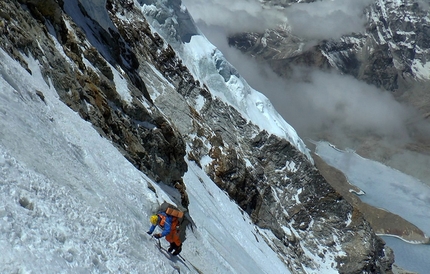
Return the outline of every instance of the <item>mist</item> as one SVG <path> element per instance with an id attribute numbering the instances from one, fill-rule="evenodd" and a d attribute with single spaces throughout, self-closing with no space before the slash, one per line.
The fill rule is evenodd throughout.
<path id="1" fill-rule="evenodd" d="M 386 139 L 398 143 L 408 143 L 411 138 L 411 123 L 417 124 L 420 115 L 411 108 L 405 106 L 396 101 L 388 91 L 383 91 L 372 85 L 367 84 L 347 75 L 342 75 L 336 72 L 325 72 L 314 69 L 297 67 L 288 79 L 281 78 L 269 68 L 267 64 L 262 64 L 228 45 L 225 29 L 221 27 L 209 26 L 200 21 L 199 27 L 212 43 L 218 48 L 253 88 L 265 94 L 285 120 L 292 125 L 303 139 L 312 139 L 316 140 L 329 136 L 345 142 L 345 138 L 349 138 L 349 144 L 353 144 L 357 136 L 367 136 L 372 135 L 378 138 Z"/>
<path id="2" fill-rule="evenodd" d="M 428 0 L 417 0 L 417 1 L 422 9 L 424 10 L 428 10 L 430 7 L 430 1 Z"/>

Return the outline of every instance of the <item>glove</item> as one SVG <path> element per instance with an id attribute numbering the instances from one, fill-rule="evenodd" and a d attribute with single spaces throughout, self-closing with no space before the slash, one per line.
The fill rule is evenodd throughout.
<path id="1" fill-rule="evenodd" d="M 161 234 L 159 233 L 157 234 L 156 235 L 155 233 L 154 238 L 158 239 L 161 238 Z"/>
<path id="2" fill-rule="evenodd" d="M 153 233 L 149 231 L 148 232 L 147 230 L 147 234 L 150 235 Z"/>

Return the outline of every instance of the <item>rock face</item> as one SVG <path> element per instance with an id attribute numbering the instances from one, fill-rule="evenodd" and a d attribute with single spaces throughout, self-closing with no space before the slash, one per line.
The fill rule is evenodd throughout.
<path id="1" fill-rule="evenodd" d="M 235 107 L 215 96 L 201 79 L 196 79 L 168 41 L 177 41 L 179 46 L 199 33 L 191 18 L 178 1 L 140 1 L 108 0 L 105 6 L 115 28 L 105 29 L 90 17 L 81 4 L 70 13 L 72 2 L 60 1 L 25 1 L 5 0 L 0 3 L 0 46 L 31 72 L 25 60 L 28 55 L 38 60 L 47 81 L 51 81 L 63 102 L 78 113 L 116 146 L 130 162 L 157 181 L 172 185 L 188 170 L 184 157 L 196 162 L 242 209 L 251 216 L 256 225 L 271 231 L 273 238 L 267 238 L 268 244 L 275 250 L 294 273 L 316 272 L 324 271 L 323 264 L 342 273 L 390 273 L 394 255 L 375 234 L 362 215 L 328 184 L 307 156 L 287 140 L 268 133 L 243 117 Z M 217 66 L 225 82 L 237 72 L 224 60 L 214 56 L 213 66 Z M 165 36 L 161 36 L 152 30 L 157 27 Z M 43 90 L 34 93 L 43 99 Z M 130 90 L 130 94 L 124 93 L 124 86 Z M 51 10 L 45 5 L 53 5 Z M 314 58 L 321 58 L 317 53 Z"/>
<path id="2" fill-rule="evenodd" d="M 185 154 L 185 144 L 182 138 L 165 117 L 153 105 L 143 82 L 134 70 L 138 65 L 135 55 L 127 49 L 119 33 L 112 32 L 113 36 L 119 39 L 118 43 L 107 44 L 110 50 L 103 57 L 97 48 L 91 46 L 83 45 L 87 42 L 86 34 L 62 11 L 60 6 L 61 2 L 51 1 L 31 1 L 25 2 L 30 8 L 30 12 L 25 12 L 23 6 L 16 1 L 3 1 L 0 8 L 11 18 L 1 18 L 3 23 L 1 44 L 3 49 L 20 61 L 24 67 L 27 67 L 22 54 L 32 56 L 40 62 L 45 78 L 51 79 L 60 97 L 67 105 L 80 114 L 82 118 L 91 122 L 100 133 L 113 142 L 134 165 L 155 179 L 167 182 L 176 179 L 180 179 L 187 168 L 183 158 Z M 120 97 L 114 78 L 127 78 L 128 88 L 132 91 L 133 95 L 128 102 Z M 110 37 L 111 35 L 95 25 L 95 32 L 100 34 L 99 40 L 109 41 L 102 36 Z M 66 57 L 61 57 L 54 44 L 57 38 Z M 40 10 L 40 6 L 47 10 L 55 10 L 60 13 L 55 16 Z M 123 75 L 113 75 L 113 67 L 122 71 Z M 65 22 L 70 23 L 73 30 L 67 30 Z M 41 32 L 41 38 L 36 39 Z M 111 65 L 105 60 L 111 60 Z"/>

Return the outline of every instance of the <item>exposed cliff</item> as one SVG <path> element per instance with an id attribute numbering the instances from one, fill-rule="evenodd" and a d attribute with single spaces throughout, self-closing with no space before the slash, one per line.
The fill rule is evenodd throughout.
<path id="1" fill-rule="evenodd" d="M 244 103 L 252 91 L 218 51 L 199 56 L 202 60 L 201 67 L 190 67 L 184 49 L 199 33 L 187 11 L 178 1 L 140 1 L 108 0 L 106 10 L 111 20 L 108 26 L 92 19 L 91 14 L 80 1 L 21 1 L 7 0 L 0 3 L 0 46 L 29 71 L 24 56 L 31 56 L 39 62 L 47 82 L 52 83 L 62 101 L 78 113 L 116 146 L 131 163 L 157 181 L 171 185 L 187 171 L 184 156 L 194 161 L 246 212 L 252 217 L 257 226 L 270 230 L 273 236 L 266 241 L 277 252 L 294 273 L 302 273 L 336 269 L 341 273 L 390 273 L 393 254 L 375 234 L 362 215 L 328 184 L 315 167 L 301 140 L 295 134 L 279 136 L 264 129 L 249 116 L 251 104 L 259 111 L 271 107 L 267 101 Z M 94 8 L 104 8 L 105 1 L 95 1 Z M 214 86 L 227 90 L 223 97 Z M 33 92 L 43 100 L 43 90 Z M 234 81 L 236 90 L 225 88 Z M 285 123 L 278 117 L 269 117 L 281 124 Z M 249 108 L 245 114 L 240 106 Z"/>

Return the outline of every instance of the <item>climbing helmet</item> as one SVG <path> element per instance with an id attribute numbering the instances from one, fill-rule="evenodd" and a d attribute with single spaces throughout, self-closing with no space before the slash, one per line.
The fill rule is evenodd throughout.
<path id="1" fill-rule="evenodd" d="M 160 218 L 156 215 L 152 215 L 150 218 L 150 220 L 151 224 L 156 225 L 157 225 L 158 221 L 158 218 Z"/>

